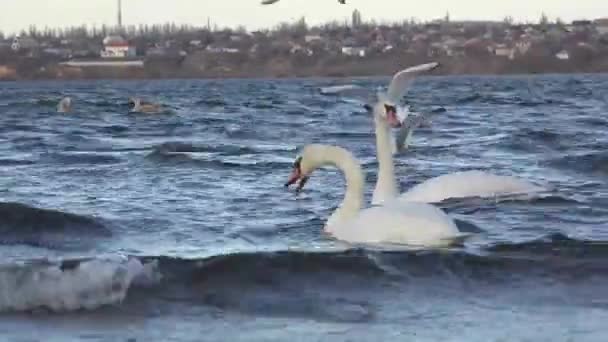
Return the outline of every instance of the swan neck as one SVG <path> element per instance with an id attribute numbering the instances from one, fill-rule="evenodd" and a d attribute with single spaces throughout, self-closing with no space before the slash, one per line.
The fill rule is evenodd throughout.
<path id="1" fill-rule="evenodd" d="M 325 165 L 333 165 L 342 171 L 344 175 L 346 185 L 346 189 L 343 201 L 329 219 L 326 227 L 341 222 L 354 218 L 358 214 L 361 209 L 363 204 L 364 176 L 361 166 L 355 157 L 349 152 L 341 148 L 334 147 L 330 147 L 318 163 L 318 167 Z"/>
<path id="2" fill-rule="evenodd" d="M 374 114 L 377 156 L 379 170 L 378 171 L 376 187 L 374 191 L 374 204 L 380 204 L 380 193 L 385 196 L 396 197 L 397 193 L 397 189 L 394 164 L 392 152 L 390 129 L 387 122 L 382 118 L 378 112 L 382 108 L 376 108 Z"/>

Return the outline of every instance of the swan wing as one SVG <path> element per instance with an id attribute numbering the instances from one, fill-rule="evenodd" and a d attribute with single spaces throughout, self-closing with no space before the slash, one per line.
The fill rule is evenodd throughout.
<path id="1" fill-rule="evenodd" d="M 450 198 L 466 198 L 475 197 L 488 198 L 507 195 L 537 193 L 545 190 L 544 189 L 525 180 L 510 176 L 495 175 L 481 171 L 472 171 L 456 172 L 429 179 L 415 186 L 397 198 L 401 202 L 412 202 L 437 203 Z"/>
<path id="2" fill-rule="evenodd" d="M 396 73 L 393 77 L 390 83 L 387 93 L 387 98 L 394 103 L 399 103 L 401 99 L 405 94 L 412 83 L 414 81 L 415 77 L 422 73 L 427 72 L 436 68 L 440 65 L 438 62 L 433 62 L 431 63 L 423 64 L 410 67 L 402 70 Z"/>

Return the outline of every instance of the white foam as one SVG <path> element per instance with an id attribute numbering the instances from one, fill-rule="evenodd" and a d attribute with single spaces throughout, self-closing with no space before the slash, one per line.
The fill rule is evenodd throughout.
<path id="1" fill-rule="evenodd" d="M 123 301 L 131 284 L 132 280 L 144 271 L 144 267 L 137 258 L 117 257 L 98 258 L 82 261 L 74 268 L 61 270 L 61 265 L 48 263 L 5 267 L 0 269 L 0 311 L 26 311 L 40 308 L 44 308 L 56 311 L 70 311 L 82 309 L 94 309 L 104 305 L 117 304 Z"/>

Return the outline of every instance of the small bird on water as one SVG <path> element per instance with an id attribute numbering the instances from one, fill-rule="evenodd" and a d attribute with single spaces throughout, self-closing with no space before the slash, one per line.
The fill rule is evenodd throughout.
<path id="1" fill-rule="evenodd" d="M 71 112 L 72 108 L 72 102 L 71 97 L 64 97 L 58 104 L 57 111 L 60 113 L 67 113 Z"/>
<path id="2" fill-rule="evenodd" d="M 143 101 L 139 98 L 135 97 L 134 99 L 133 97 L 129 99 L 129 103 L 133 105 L 133 109 L 132 107 L 131 112 L 144 113 L 152 114 L 153 113 L 158 113 L 162 112 L 163 108 L 159 104 L 149 103 L 143 103 Z"/>

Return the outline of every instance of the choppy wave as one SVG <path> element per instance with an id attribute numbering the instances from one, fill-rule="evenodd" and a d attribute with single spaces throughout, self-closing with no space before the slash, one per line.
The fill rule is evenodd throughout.
<path id="1" fill-rule="evenodd" d="M 571 258 L 576 260 L 593 259 L 603 259 L 608 258 L 608 241 L 577 240 L 560 233 L 555 233 L 532 241 L 521 243 L 502 243 L 488 248 L 489 251 L 502 254 L 519 255 L 529 257 L 558 257 Z"/>
<path id="2" fill-rule="evenodd" d="M 33 207 L 19 203 L 5 202 L 0 202 L 0 244 L 21 244 L 53 248 L 74 247 L 85 243 L 85 240 L 91 240 L 99 237 L 110 236 L 111 232 L 103 223 L 96 219 L 91 217 L 69 213 L 57 210 L 45 209 Z"/>
<path id="3" fill-rule="evenodd" d="M 8 159 L 0 159 L 0 166 L 13 166 L 30 165 L 35 163 L 34 161 L 25 159 L 12 159 L 6 158 Z"/>
<path id="4" fill-rule="evenodd" d="M 556 167 L 592 174 L 600 174 L 604 175 L 608 174 L 608 152 L 604 151 L 596 151 L 586 153 L 573 155 L 569 155 L 555 159 L 550 163 Z"/>
<path id="5" fill-rule="evenodd" d="M 214 153 L 223 153 L 228 155 L 249 154 L 255 153 L 259 152 L 252 148 L 244 146 L 224 145 L 197 145 L 186 142 L 167 142 L 153 147 L 152 155 L 164 155 L 176 153 L 203 153 L 207 152 Z"/>
<path id="6" fill-rule="evenodd" d="M 120 303 L 125 297 L 133 279 L 144 271 L 144 267 L 136 258 L 96 258 L 62 263 L 42 262 L 20 265 L 15 265 L 0 267 L 0 312 L 13 311 L 29 311 L 39 309 L 46 309 L 54 311 L 71 311 L 83 309 L 94 309 L 104 305 Z"/>
<path id="7" fill-rule="evenodd" d="M 268 150 L 264 148 L 230 145 L 199 145 L 183 142 L 168 142 L 154 147 L 146 157 L 151 160 L 162 162 L 192 163 L 200 167 L 207 167 L 215 169 L 228 168 L 241 168 L 246 167 L 250 169 L 264 169 L 274 167 L 283 167 L 290 165 L 291 161 L 280 162 L 276 160 L 267 160 L 262 157 L 262 153 Z M 276 146 L 273 151 L 284 151 L 286 150 Z M 241 159 L 228 159 L 225 157 L 236 157 Z M 244 156 L 249 156 L 246 158 L 240 158 Z"/>
<path id="8" fill-rule="evenodd" d="M 608 242 L 575 240 L 562 235 L 551 235 L 538 240 L 516 244 L 510 243 L 497 245 L 475 254 L 459 250 L 431 251 L 389 251 L 354 249 L 322 252 L 302 251 L 255 252 L 218 255 L 200 259 L 187 259 L 163 256 L 86 258 L 54 262 L 42 261 L 8 265 L 0 268 L 0 311 L 28 311 L 36 309 L 48 309 L 54 311 L 93 309 L 103 305 L 119 304 L 125 300 L 131 305 L 142 305 L 138 301 L 154 301 L 160 292 L 165 298 L 229 310 L 253 312 L 257 314 L 303 315 L 315 310 L 314 316 L 352 321 L 367 320 L 373 313 L 370 308 L 355 301 L 341 304 L 339 318 L 331 313 L 331 306 L 321 302 L 317 307 L 301 307 L 314 294 L 317 300 L 324 293 L 338 293 L 346 286 L 349 290 L 386 285 L 411 287 L 430 278 L 447 278 L 487 285 L 514 282 L 539 278 L 560 281 L 574 277 L 579 281 L 601 277 L 608 279 Z M 299 305 L 290 308 L 290 300 Z"/>
<path id="9" fill-rule="evenodd" d="M 471 238 L 447 250 L 419 251 L 394 247 L 340 250 L 342 243 L 322 236 L 323 221 L 344 194 L 344 182 L 335 170 L 317 173 L 307 192 L 296 197 L 281 186 L 300 146 L 318 142 L 344 146 L 360 159 L 366 174 L 365 198 L 369 200 L 377 174 L 373 121 L 354 97 L 322 96 L 318 88 L 349 80 L 126 81 L 40 82 L 0 85 L 0 143 L 0 193 L 5 201 L 35 204 L 41 208 L 0 202 L 0 293 L 1 329 L 6 339 L 20 339 L 27 328 L 76 338 L 119 339 L 135 324 L 147 329 L 137 329 L 137 340 L 192 340 L 193 328 L 225 337 L 227 325 L 245 323 L 251 340 L 286 339 L 303 331 L 341 340 L 394 340 L 397 333 L 421 340 L 439 340 L 459 335 L 465 325 L 469 336 L 490 341 L 520 331 L 531 332 L 546 327 L 534 337 L 589 341 L 589 335 L 569 333 L 574 330 L 601 335 L 608 305 L 607 233 L 608 211 L 604 147 L 608 141 L 603 131 L 607 78 L 583 75 L 574 83 L 561 76 L 540 77 L 531 91 L 526 77 L 438 77 L 419 79 L 405 97 L 412 110 L 423 113 L 441 105 L 449 111 L 433 119 L 433 124 L 417 132 L 413 149 L 395 162 L 402 188 L 442 174 L 474 169 L 520 176 L 534 183 L 557 185 L 541 196 L 491 199 L 464 199 L 439 203 Z M 138 95 L 177 109 L 174 116 L 129 116 L 128 96 Z M 62 96 L 74 97 L 74 114 L 56 115 L 56 103 Z M 360 80 L 361 88 L 386 87 L 389 78 Z M 66 315 L 29 315 L 40 311 L 78 312 Z M 46 254 L 61 261 L 33 260 Z M 570 319 L 585 312 L 585 321 Z M 284 250 L 286 246 L 297 246 L 304 250 Z M 436 338 L 421 336 L 431 330 Z M 236 251 L 232 254 L 218 255 L 219 251 Z M 125 257 L 104 257 L 125 252 Z M 266 252 L 245 252 L 253 248 Z"/>
<path id="10" fill-rule="evenodd" d="M 64 152 L 62 153 L 57 153 L 47 154 L 43 156 L 46 159 L 50 159 L 54 162 L 58 162 L 62 165 L 108 165 L 121 163 L 123 161 L 119 158 L 111 155 L 98 153 L 87 153 L 89 152 L 71 153 Z"/>

